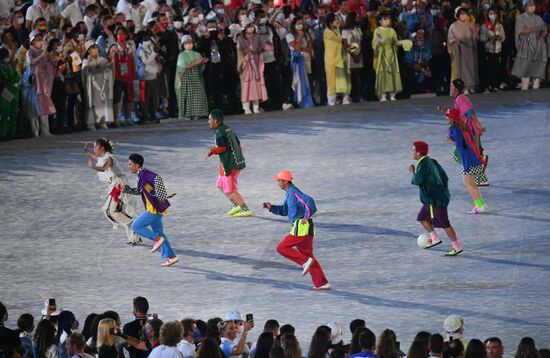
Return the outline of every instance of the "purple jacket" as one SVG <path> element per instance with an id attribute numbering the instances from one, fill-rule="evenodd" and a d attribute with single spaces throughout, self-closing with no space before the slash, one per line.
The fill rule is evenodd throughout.
<path id="1" fill-rule="evenodd" d="M 159 175 L 146 169 L 142 169 L 138 175 L 138 185 L 137 189 L 140 191 L 144 205 L 147 207 L 145 197 L 150 202 L 157 212 L 161 213 L 165 211 L 170 205 L 169 200 L 161 200 L 157 197 L 157 193 L 155 191 L 155 178 Z"/>

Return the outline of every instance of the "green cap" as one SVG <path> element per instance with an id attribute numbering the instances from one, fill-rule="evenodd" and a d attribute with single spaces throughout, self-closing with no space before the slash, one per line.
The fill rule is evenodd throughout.
<path id="1" fill-rule="evenodd" d="M 223 122 L 223 116 L 224 118 L 223 111 L 219 109 L 212 109 L 210 113 L 210 117 L 211 117 L 221 122 Z"/>

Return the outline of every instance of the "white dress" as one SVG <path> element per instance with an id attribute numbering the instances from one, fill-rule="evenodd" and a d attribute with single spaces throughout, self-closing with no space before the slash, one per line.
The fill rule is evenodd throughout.
<path id="1" fill-rule="evenodd" d="M 120 184 L 128 185 L 128 182 L 121 169 L 115 156 L 111 153 L 107 152 L 102 156 L 97 158 L 97 167 L 103 167 L 108 160 L 112 159 L 112 165 L 104 172 L 98 171 L 98 179 L 102 182 L 108 184 L 107 197 L 106 201 L 103 206 L 102 210 L 108 220 L 113 226 L 113 228 L 121 227 L 125 228 L 127 236 L 129 242 L 137 244 L 140 240 L 139 236 L 131 229 L 131 224 L 136 215 L 135 197 L 127 194 L 120 194 L 118 204 L 110 194 L 115 187 Z"/>

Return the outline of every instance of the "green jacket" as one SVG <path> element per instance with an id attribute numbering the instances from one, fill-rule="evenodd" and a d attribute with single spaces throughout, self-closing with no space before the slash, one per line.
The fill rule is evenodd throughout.
<path id="1" fill-rule="evenodd" d="M 448 177 L 444 170 L 437 161 L 427 156 L 425 156 L 418 161 L 417 167 L 412 179 L 412 185 L 418 185 L 420 190 L 420 201 L 425 204 L 431 204 L 437 207 L 447 207 L 450 200 L 450 193 L 448 189 Z"/>
<path id="2" fill-rule="evenodd" d="M 227 176 L 231 170 L 240 169 L 244 169 L 246 166 L 244 157 L 240 146 L 240 142 L 238 138 L 231 128 L 222 123 L 215 131 L 215 136 L 216 146 L 227 148 L 224 152 L 219 155 L 221 163 L 223 167 L 225 176 Z"/>

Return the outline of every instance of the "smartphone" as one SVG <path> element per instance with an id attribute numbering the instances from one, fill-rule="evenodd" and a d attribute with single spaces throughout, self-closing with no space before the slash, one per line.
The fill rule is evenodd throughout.
<path id="1" fill-rule="evenodd" d="M 49 306 L 55 306 L 56 304 L 56 303 L 55 299 L 51 298 L 49 300 Z"/>
<path id="2" fill-rule="evenodd" d="M 252 321 L 253 319 L 253 314 L 249 313 L 250 314 L 246 314 L 246 321 Z"/>

